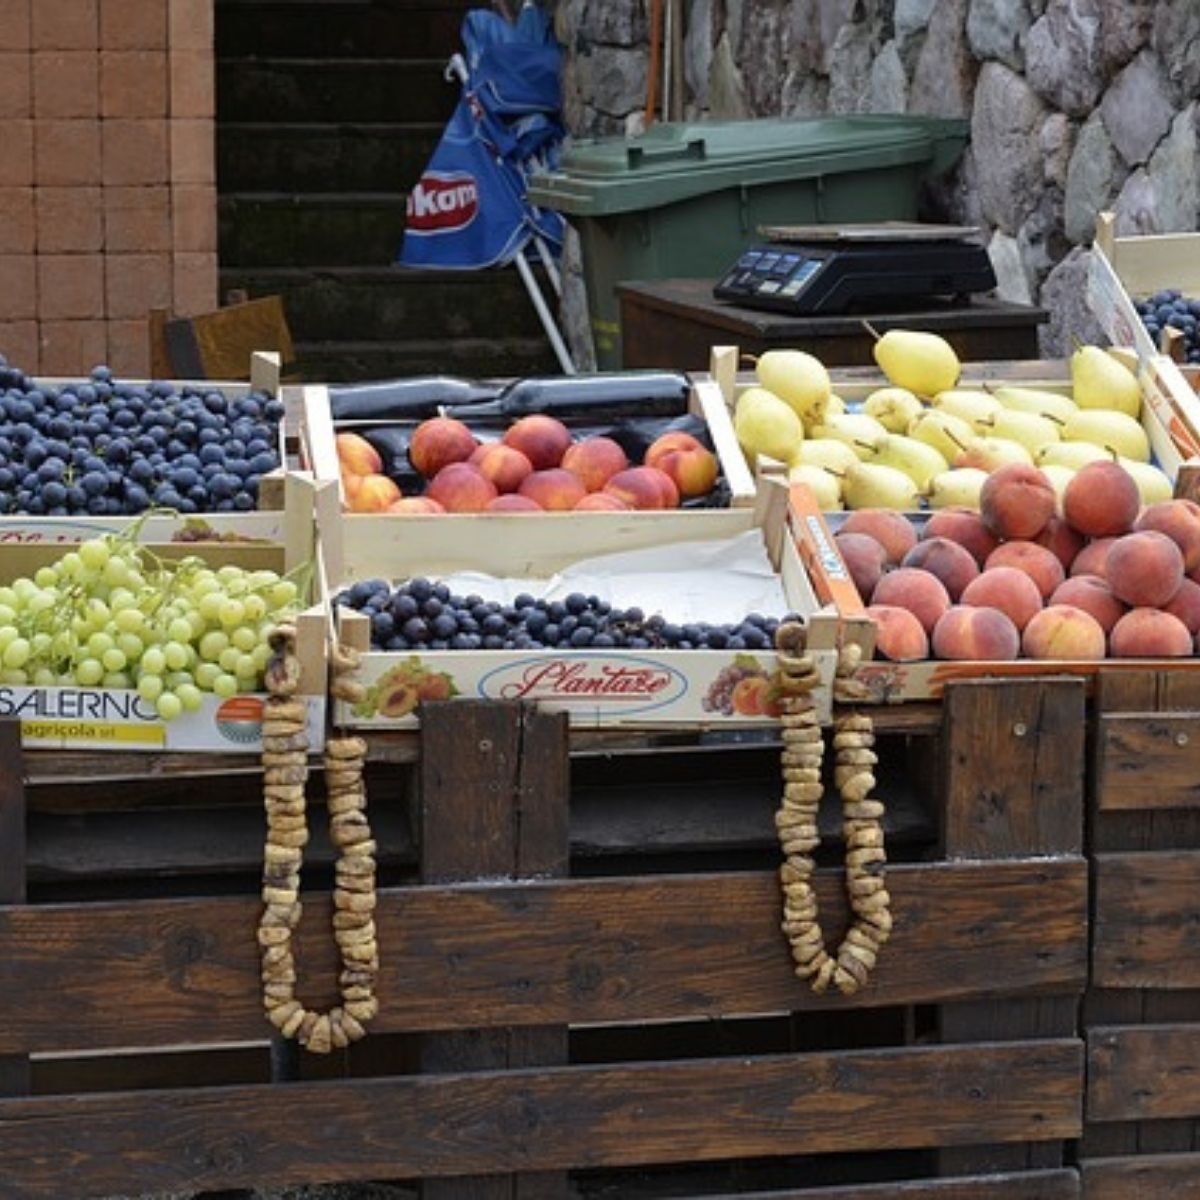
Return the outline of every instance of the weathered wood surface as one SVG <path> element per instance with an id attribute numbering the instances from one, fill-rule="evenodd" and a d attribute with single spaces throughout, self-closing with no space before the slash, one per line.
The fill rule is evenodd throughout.
<path id="1" fill-rule="evenodd" d="M 1096 801 L 1100 811 L 1111 811 L 1200 807 L 1200 711 L 1174 713 L 1126 713 L 1101 715 L 1098 721 L 1098 766 L 1096 782 Z"/>
<path id="2" fill-rule="evenodd" d="M 1200 1117 L 1200 1024 L 1160 1024 L 1131 1027 L 1102 1027 L 1088 1030 L 1088 1084 L 1085 1110 L 1090 1121 L 1131 1121 Z"/>
<path id="3" fill-rule="evenodd" d="M 1097 1158 L 1081 1163 L 1084 1200 L 1200 1200 L 1200 1154 L 1155 1154 L 1124 1158 Z"/>
<path id="4" fill-rule="evenodd" d="M 0 1199 L 62 1200 L 63 1179 L 70 1177 L 77 1200 L 90 1196 L 230 1188 L 271 1180 L 277 1186 L 308 1181 L 455 1175 L 696 1161 L 794 1153 L 861 1152 L 1018 1139 L 1073 1137 L 1079 1133 L 1082 1054 L 1078 1041 L 1062 1040 L 997 1045 L 912 1047 L 900 1049 L 363 1080 L 348 1084 L 291 1084 L 285 1090 L 244 1087 L 0 1101 Z"/>
<path id="5" fill-rule="evenodd" d="M 686 1197 L 685 1200 L 1076 1200 L 1080 1195 L 1080 1178 L 1076 1171 L 1069 1169 L 1052 1170 L 929 1180 L 911 1180 L 892 1183 L 860 1184 L 799 1190 L 744 1193 L 727 1196 Z"/>
<path id="6" fill-rule="evenodd" d="M 1200 989 L 1200 851 L 1161 851 L 1152 853 L 1104 854 L 1095 855 L 1092 984 L 1102 988 Z"/>
<path id="7" fill-rule="evenodd" d="M 869 987 L 852 998 L 818 997 L 795 980 L 778 923 L 781 898 L 774 873 L 761 872 L 382 889 L 376 916 L 383 948 L 378 1031 L 455 1029 L 512 1023 L 589 1023 L 921 1003 L 967 997 L 1080 990 L 1086 973 L 1086 866 L 1081 860 L 901 865 L 888 871 L 897 927 Z M 139 1045 L 167 1045 L 182 1040 L 239 1040 L 266 1035 L 258 999 L 255 927 L 259 905 L 252 897 L 217 897 L 0 909 L 0 958 L 13 995 L 38 995 L 38 1005 L 7 1005 L 0 1026 L 0 1051 L 124 1046 L 135 1029 Z M 335 973 L 327 894 L 306 896 L 298 949 L 302 995 Z M 840 870 L 818 871 L 818 895 L 830 931 L 841 928 L 847 917 Z"/>

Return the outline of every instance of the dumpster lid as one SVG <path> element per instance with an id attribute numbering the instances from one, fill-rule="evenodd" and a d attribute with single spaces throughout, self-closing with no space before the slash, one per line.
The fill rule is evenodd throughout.
<path id="1" fill-rule="evenodd" d="M 656 207 L 730 186 L 781 181 L 926 161 L 940 171 L 956 158 L 966 143 L 967 121 L 902 115 L 861 115 L 814 119 L 776 118 L 741 121 L 658 123 L 637 139 L 612 138 L 578 141 L 565 150 L 559 171 L 534 177 L 529 194 L 534 202 L 570 212 L 601 214 Z"/>

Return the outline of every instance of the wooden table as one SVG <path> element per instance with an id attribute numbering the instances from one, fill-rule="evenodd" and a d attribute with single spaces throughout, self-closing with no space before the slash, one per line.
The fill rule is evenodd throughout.
<path id="1" fill-rule="evenodd" d="M 799 348 L 817 355 L 828 366 L 871 365 L 872 335 L 863 327 L 863 314 L 801 317 L 744 308 L 714 299 L 711 279 L 677 279 L 618 285 L 624 366 L 706 370 L 712 345 L 735 345 L 755 355 L 773 347 Z M 880 332 L 892 327 L 915 328 L 943 334 L 964 361 L 1038 358 L 1038 326 L 1049 319 L 1046 310 L 992 299 L 979 299 L 967 304 L 949 304 L 865 316 Z"/>

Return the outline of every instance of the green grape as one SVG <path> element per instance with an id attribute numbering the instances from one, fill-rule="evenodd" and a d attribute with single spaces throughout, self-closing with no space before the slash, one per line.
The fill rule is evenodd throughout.
<path id="1" fill-rule="evenodd" d="M 190 621 L 183 617 L 177 617 L 172 619 L 167 628 L 167 637 L 175 642 L 188 643 L 194 634 Z"/>
<path id="2" fill-rule="evenodd" d="M 252 656 L 243 654 L 238 657 L 234 672 L 239 680 L 248 678 L 253 680 L 259 674 Z"/>
<path id="3" fill-rule="evenodd" d="M 28 676 L 25 670 L 18 668 L 5 668 L 0 671 L 0 683 L 17 687 L 26 686 L 28 682 Z"/>
<path id="4" fill-rule="evenodd" d="M 134 593 L 126 587 L 116 587 L 110 593 L 108 603 L 111 610 L 115 614 L 121 611 L 129 610 L 136 611 L 137 599 Z"/>
<path id="5" fill-rule="evenodd" d="M 202 636 L 199 643 L 199 652 L 202 659 L 212 662 L 218 661 L 222 653 L 229 647 L 230 639 L 226 633 L 220 630 L 212 630 Z"/>
<path id="6" fill-rule="evenodd" d="M 192 610 L 185 619 L 189 626 L 190 630 L 189 641 L 199 638 L 205 631 L 207 627 L 207 623 L 197 610 Z"/>
<path id="7" fill-rule="evenodd" d="M 214 681 L 212 688 L 213 693 L 222 699 L 229 698 L 237 694 L 238 690 L 238 682 L 235 676 L 222 672 Z"/>
<path id="8" fill-rule="evenodd" d="M 128 689 L 131 684 L 130 676 L 125 672 L 108 672 L 103 675 L 101 683 L 104 688 L 114 690 L 121 690 Z"/>
<path id="9" fill-rule="evenodd" d="M 5 668 L 21 669 L 28 662 L 32 652 L 32 648 L 28 639 L 17 637 L 6 645 L 0 657 Z"/>
<path id="10" fill-rule="evenodd" d="M 251 694 L 258 690 L 258 680 L 254 677 L 237 677 L 238 692 L 244 694 Z"/>
<path id="11" fill-rule="evenodd" d="M 253 622 L 258 622 L 266 615 L 267 609 L 266 601 L 259 595 L 251 594 L 244 599 L 244 611 L 246 620 Z"/>
<path id="12" fill-rule="evenodd" d="M 234 647 L 230 646 L 221 652 L 217 660 L 223 671 L 233 674 L 236 670 L 236 666 L 241 657 L 241 652 Z"/>
<path id="13" fill-rule="evenodd" d="M 22 577 L 13 582 L 12 588 L 19 602 L 23 604 L 35 593 L 38 591 L 38 587 L 32 580 Z"/>
<path id="14" fill-rule="evenodd" d="M 232 599 L 227 599 L 220 605 L 219 619 L 222 626 L 226 628 L 233 628 L 243 623 L 245 619 L 245 606 L 240 600 Z"/>
<path id="15" fill-rule="evenodd" d="M 100 629 L 112 619 L 112 614 L 110 608 L 101 598 L 93 596 L 88 600 L 87 611 L 88 618 L 96 629 Z"/>
<path id="16" fill-rule="evenodd" d="M 240 597 L 245 595 L 248 589 L 246 580 L 243 575 L 227 579 L 225 586 L 226 594 L 231 597 Z"/>
<path id="17" fill-rule="evenodd" d="M 200 688 L 206 691 L 212 691 L 215 681 L 222 673 L 220 668 L 215 662 L 202 662 L 197 665 L 194 675 L 196 683 Z"/>
<path id="18" fill-rule="evenodd" d="M 166 665 L 169 670 L 176 671 L 184 669 L 189 663 L 191 656 L 190 647 L 178 641 L 169 641 L 163 646 L 162 651 Z"/>
<path id="19" fill-rule="evenodd" d="M 52 588 L 59 582 L 59 570 L 52 566 L 43 566 L 36 571 L 34 577 L 34 581 L 40 588 Z"/>
<path id="20" fill-rule="evenodd" d="M 255 664 L 256 671 L 260 673 L 264 671 L 267 665 L 271 655 L 271 650 L 268 644 L 261 642 L 251 652 L 251 657 Z"/>
<path id="21" fill-rule="evenodd" d="M 122 650 L 115 646 L 103 652 L 100 659 L 107 673 L 120 672 L 127 666 L 127 657 Z"/>
<path id="22" fill-rule="evenodd" d="M 222 586 L 215 574 L 209 570 L 198 575 L 192 584 L 192 593 L 198 603 L 204 596 L 220 591 Z"/>
<path id="23" fill-rule="evenodd" d="M 249 585 L 253 590 L 257 590 L 269 587 L 279 582 L 279 576 L 275 571 L 267 569 L 257 569 L 249 573 L 248 580 Z"/>
<path id="24" fill-rule="evenodd" d="M 225 564 L 218 568 L 216 572 L 217 577 L 223 583 L 227 583 L 231 580 L 240 579 L 244 573 L 242 568 L 231 564 Z"/>
<path id="25" fill-rule="evenodd" d="M 11 625 L 0 627 L 0 653 L 19 637 L 19 632 L 15 626 Z"/>
<path id="26" fill-rule="evenodd" d="M 146 626 L 146 619 L 143 613 L 136 607 L 118 609 L 114 615 L 114 624 L 120 632 L 132 634 L 140 634 Z"/>
<path id="27" fill-rule="evenodd" d="M 64 555 L 59 564 L 63 577 L 70 579 L 77 579 L 83 568 L 82 560 L 76 551 L 70 551 Z"/>
<path id="28" fill-rule="evenodd" d="M 148 674 L 161 675 L 166 671 L 167 665 L 164 651 L 155 645 L 145 650 L 140 661 L 141 672 Z"/>
<path id="29" fill-rule="evenodd" d="M 204 594 L 198 603 L 197 609 L 207 622 L 215 622 L 219 620 L 221 609 L 226 601 L 226 597 L 223 591 L 212 591 Z"/>
<path id="30" fill-rule="evenodd" d="M 84 658 L 76 664 L 74 671 L 75 680 L 82 686 L 90 687 L 100 683 L 104 675 L 104 669 L 102 663 L 97 658 Z"/>
<path id="31" fill-rule="evenodd" d="M 177 692 L 179 687 L 184 685 L 193 683 L 194 677 L 190 671 L 182 670 L 170 672 L 165 678 L 166 685 L 169 690 Z"/>
<path id="32" fill-rule="evenodd" d="M 270 601 L 272 609 L 276 611 L 287 607 L 297 601 L 298 591 L 296 584 L 290 580 L 281 580 L 271 588 Z"/>
<path id="33" fill-rule="evenodd" d="M 182 701 L 175 695 L 171 693 L 164 693 L 156 700 L 156 706 L 159 716 L 165 721 L 171 721 L 179 717 L 183 709 Z"/>
<path id="34" fill-rule="evenodd" d="M 127 585 L 130 572 L 130 565 L 121 557 L 115 556 L 110 558 L 103 566 L 102 577 L 105 583 L 113 587 Z"/>
<path id="35" fill-rule="evenodd" d="M 131 570 L 126 582 L 127 587 L 132 591 L 136 593 L 141 592 L 146 586 L 146 580 L 140 571 L 136 570 Z"/>
<path id="36" fill-rule="evenodd" d="M 27 610 L 34 615 L 40 614 L 56 607 L 58 602 L 57 592 L 44 590 L 36 593 L 30 597 L 26 604 Z"/>
<path id="37" fill-rule="evenodd" d="M 53 636 L 47 632 L 44 631 L 34 634 L 31 640 L 31 645 L 33 654 L 38 657 L 43 657 L 51 650 L 54 640 Z"/>
<path id="38" fill-rule="evenodd" d="M 114 646 L 114 638 L 108 633 L 101 630 L 92 634 L 87 641 L 87 651 L 92 657 L 100 658 Z"/>
<path id="39" fill-rule="evenodd" d="M 244 653 L 252 650 L 259 642 L 259 635 L 257 630 L 243 625 L 233 632 L 229 640 L 233 646 Z"/>
<path id="40" fill-rule="evenodd" d="M 81 561 L 84 566 L 93 570 L 100 570 L 106 565 L 111 556 L 110 548 L 106 542 L 100 539 L 93 539 L 80 544 L 77 552 Z"/>
<path id="41" fill-rule="evenodd" d="M 138 681 L 137 690 L 140 696 L 148 702 L 154 703 L 164 691 L 164 682 L 161 676 L 143 674 Z"/>
<path id="42" fill-rule="evenodd" d="M 18 596 L 12 587 L 8 586 L 0 586 L 0 604 L 12 609 L 16 608 L 18 604 Z"/>
<path id="43" fill-rule="evenodd" d="M 184 711 L 191 712 L 197 711 L 203 705 L 203 695 L 199 687 L 191 683 L 182 683 L 175 690 L 175 694 L 181 702 Z"/>
<path id="44" fill-rule="evenodd" d="M 116 646 L 129 662 L 136 662 L 143 653 L 144 647 L 142 639 L 132 632 L 120 632 L 116 640 Z"/>
<path id="45" fill-rule="evenodd" d="M 0 603 L 0 625 L 12 625 L 16 620 L 16 610 L 12 607 L 6 604 Z"/>
<path id="46" fill-rule="evenodd" d="M 43 666 L 37 668 L 32 677 L 32 682 L 34 686 L 41 687 L 54 687 L 58 685 L 58 676 L 52 669 Z"/>

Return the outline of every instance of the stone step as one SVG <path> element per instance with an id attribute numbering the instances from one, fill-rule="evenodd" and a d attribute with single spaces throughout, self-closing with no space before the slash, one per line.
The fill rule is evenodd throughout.
<path id="1" fill-rule="evenodd" d="M 223 193 L 248 192 L 404 192 L 418 180 L 444 129 L 443 123 L 332 124 L 255 122 L 218 124 L 216 155 L 219 191 Z"/>
<path id="2" fill-rule="evenodd" d="M 379 57 L 444 58 L 458 48 L 463 14 L 476 4 L 468 0 L 282 0 L 216 0 L 216 48 L 218 58 Z"/>
<path id="3" fill-rule="evenodd" d="M 398 267 L 346 267 L 342 268 L 251 270 L 227 269 L 221 272 L 221 293 L 226 296 L 232 289 L 242 289 L 251 297 L 281 295 L 294 339 L 305 342 L 345 340 L 358 342 L 493 337 L 499 339 L 536 339 L 543 334 L 537 315 L 514 267 L 479 272 L 419 271 Z"/>
<path id="4" fill-rule="evenodd" d="M 445 60 L 300 58 L 263 61 L 228 60 L 217 63 L 218 121 L 229 123 L 248 122 L 322 123 L 343 122 L 428 123 L 443 125 L 449 118 L 462 92 L 458 83 L 444 80 Z"/>
<path id="5" fill-rule="evenodd" d="M 308 381 L 377 380 L 440 373 L 472 378 L 504 378 L 558 372 L 556 362 L 546 338 L 508 339 L 477 337 L 388 342 L 298 342 L 296 346 L 298 371 Z"/>
<path id="6" fill-rule="evenodd" d="M 219 259 L 225 267 L 387 266 L 394 261 L 401 244 L 405 222 L 405 194 L 340 194 L 323 195 L 255 194 L 222 195 L 219 200 Z"/>

